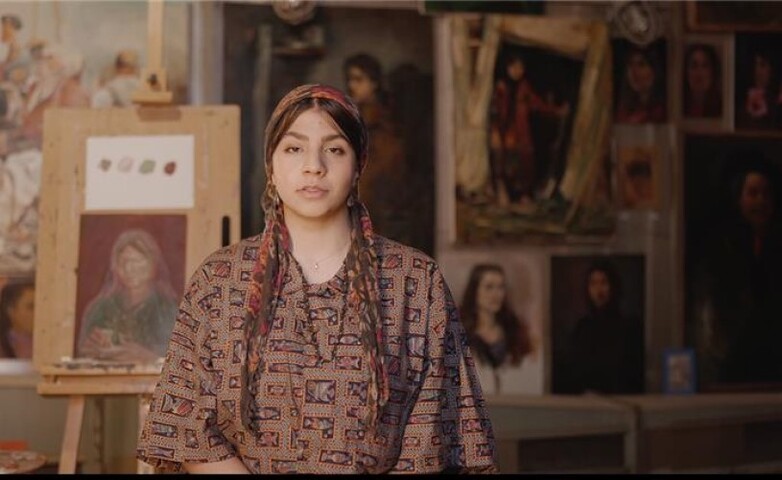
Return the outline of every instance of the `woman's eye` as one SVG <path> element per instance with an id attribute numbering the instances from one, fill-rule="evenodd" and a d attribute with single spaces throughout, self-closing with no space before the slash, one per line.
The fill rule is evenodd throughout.
<path id="1" fill-rule="evenodd" d="M 327 147 L 326 151 L 329 153 L 337 155 L 341 155 L 345 153 L 345 149 L 339 146 L 330 146 L 332 147 Z"/>
<path id="2" fill-rule="evenodd" d="M 301 151 L 301 147 L 295 146 L 289 146 L 284 149 L 285 154 L 286 153 L 290 153 L 289 154 L 302 152 Z"/>

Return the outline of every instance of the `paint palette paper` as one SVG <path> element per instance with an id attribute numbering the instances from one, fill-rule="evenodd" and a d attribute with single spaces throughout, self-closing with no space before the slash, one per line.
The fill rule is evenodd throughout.
<path id="1" fill-rule="evenodd" d="M 85 211 L 145 209 L 188 209 L 194 207 L 194 137 L 190 135 L 156 135 L 152 136 L 123 136 L 91 137 L 87 139 L 85 177 Z"/>

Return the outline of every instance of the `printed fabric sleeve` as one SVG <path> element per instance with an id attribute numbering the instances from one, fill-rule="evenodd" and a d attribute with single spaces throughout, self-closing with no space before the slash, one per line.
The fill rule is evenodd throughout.
<path id="1" fill-rule="evenodd" d="M 427 333 L 428 365 L 424 370 L 423 383 L 411 411 L 405 430 L 405 438 L 417 438 L 417 442 L 404 442 L 399 461 L 414 465 L 414 471 L 422 473 L 446 472 L 451 473 L 498 473 L 494 435 L 471 354 L 467 345 L 466 334 L 459 318 L 457 309 L 445 280 L 436 265 L 432 264 L 429 274 L 431 281 L 427 301 L 429 305 Z"/>
<path id="2" fill-rule="evenodd" d="M 213 371 L 211 361 L 211 343 L 216 334 L 210 322 L 210 312 L 219 310 L 218 302 L 223 298 L 221 287 L 211 282 L 205 269 L 199 268 L 191 279 L 178 310 L 161 375 L 155 389 L 149 411 L 142 428 L 137 449 L 137 458 L 165 472 L 183 472 L 183 463 L 203 463 L 220 461 L 236 456 L 234 449 L 221 432 L 216 424 L 216 392 L 220 378 L 219 372 Z"/>

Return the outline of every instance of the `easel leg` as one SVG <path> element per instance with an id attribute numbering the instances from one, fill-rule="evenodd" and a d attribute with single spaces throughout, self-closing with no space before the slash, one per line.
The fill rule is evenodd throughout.
<path id="1" fill-rule="evenodd" d="M 73 395 L 69 398 L 63 442 L 59 464 L 58 473 L 63 474 L 74 474 L 76 469 L 76 465 L 83 419 L 85 404 L 85 395 Z"/>

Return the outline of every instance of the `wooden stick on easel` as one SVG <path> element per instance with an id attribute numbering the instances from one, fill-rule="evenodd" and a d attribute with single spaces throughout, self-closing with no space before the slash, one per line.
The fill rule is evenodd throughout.
<path id="1" fill-rule="evenodd" d="M 133 102 L 139 104 L 170 104 L 174 95 L 167 89 L 167 77 L 166 72 L 162 65 L 163 37 L 163 0 L 148 0 L 148 44 L 147 53 L 148 59 L 147 66 L 141 72 L 142 87 L 133 94 Z"/>

